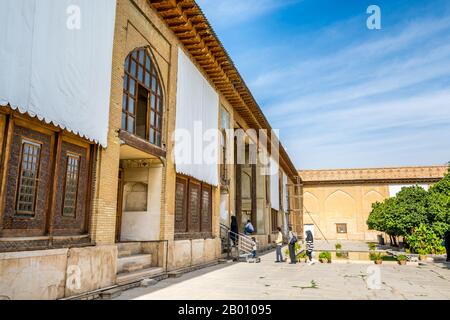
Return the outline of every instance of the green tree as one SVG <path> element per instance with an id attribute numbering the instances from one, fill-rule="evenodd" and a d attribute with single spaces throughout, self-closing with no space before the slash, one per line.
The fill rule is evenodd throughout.
<path id="1" fill-rule="evenodd" d="M 413 230 L 422 224 L 428 224 L 428 206 L 427 191 L 420 186 L 404 187 L 395 198 L 395 222 L 397 233 L 397 235 L 405 237 L 413 232 Z"/>
<path id="2" fill-rule="evenodd" d="M 424 254 L 441 254 L 445 252 L 445 250 L 442 246 L 440 237 L 435 233 L 432 227 L 422 224 L 414 230 L 411 235 L 407 235 L 406 239 L 411 248 L 415 253 Z"/>
<path id="3" fill-rule="evenodd" d="M 367 223 L 370 230 L 376 230 L 388 234 L 391 238 L 391 243 L 397 245 L 396 237 L 410 235 L 419 225 L 428 223 L 427 204 L 427 191 L 420 186 L 404 187 L 395 197 L 386 199 L 381 203 L 378 202 L 372 205 L 373 210 L 369 216 Z"/>
<path id="4" fill-rule="evenodd" d="M 450 230 L 450 167 L 449 171 L 442 180 L 437 183 L 431 187 L 428 193 L 428 211 L 430 223 L 435 233 L 440 237 L 444 236 L 445 231 Z"/>

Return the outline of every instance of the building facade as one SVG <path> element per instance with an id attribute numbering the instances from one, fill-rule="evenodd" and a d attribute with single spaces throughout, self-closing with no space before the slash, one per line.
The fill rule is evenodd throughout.
<path id="1" fill-rule="evenodd" d="M 198 5 L 193 1 L 99 0 L 79 7 L 85 26 L 61 31 L 60 17 L 41 16 L 45 10 L 33 11 L 28 1 L 9 1 L 2 4 L 11 17 L 4 17 L 16 35 L 21 35 L 26 28 L 14 19 L 14 13 L 26 12 L 36 21 L 46 21 L 55 30 L 54 41 L 60 40 L 54 59 L 61 65 L 49 66 L 45 58 L 49 43 L 36 44 L 32 51 L 40 54 L 29 61 L 24 58 L 26 68 L 37 70 L 29 75 L 32 92 L 21 91 L 21 82 L 0 77 L 0 178 L 0 296 L 11 299 L 55 299 L 72 297 L 96 290 L 136 282 L 146 278 L 216 262 L 223 256 L 221 230 L 228 230 L 232 216 L 236 215 L 241 233 L 247 220 L 252 221 L 261 247 L 270 247 L 277 226 L 287 232 L 289 225 L 302 234 L 302 218 L 299 175 L 256 102 Z M 10 68 L 17 67 L 15 56 L 21 45 L 13 43 L 6 60 Z M 38 86 L 44 76 L 39 70 L 46 70 L 51 77 L 54 68 L 55 86 Z M 210 161 L 197 161 L 196 156 L 205 149 Z M 68 37 L 78 46 L 72 48 L 63 39 Z M 56 5 L 50 0 L 40 0 L 39 5 Z M 205 137 L 209 130 L 220 134 Z M 198 150 L 194 146 L 199 140 L 203 144 Z"/>
<path id="2" fill-rule="evenodd" d="M 307 170 L 299 172 L 303 185 L 304 225 L 304 230 L 311 230 L 317 239 L 342 240 L 376 241 L 378 232 L 369 230 L 366 223 L 374 202 L 383 202 L 387 198 L 395 196 L 403 187 L 418 185 L 427 189 L 432 184 L 443 178 L 448 169 L 444 166 L 432 166 L 430 167 L 410 167 L 388 168 L 356 169 L 324 170 Z"/>

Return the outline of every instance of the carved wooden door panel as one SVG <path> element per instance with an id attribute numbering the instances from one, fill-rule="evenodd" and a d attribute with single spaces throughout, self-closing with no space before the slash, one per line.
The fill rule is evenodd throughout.
<path id="1" fill-rule="evenodd" d="M 89 181 L 89 145 L 75 144 L 62 140 L 61 151 L 58 161 L 59 165 L 59 173 L 57 179 L 57 191 L 56 208 L 54 218 L 54 235 L 67 235 L 84 234 L 86 231 L 87 208 Z"/>
<path id="2" fill-rule="evenodd" d="M 175 219 L 175 231 L 179 233 L 183 233 L 187 232 L 187 180 L 182 178 L 176 178 L 176 196 Z"/>
<path id="3" fill-rule="evenodd" d="M 44 235 L 46 231 L 46 221 L 49 209 L 49 195 L 48 191 L 51 178 L 53 136 L 42 130 L 38 131 L 17 125 L 14 128 L 8 162 L 6 188 L 5 207 L 3 215 L 3 236 L 37 236 Z"/>
<path id="4" fill-rule="evenodd" d="M 189 232 L 200 232 L 201 226 L 201 185 L 198 183 L 190 181 L 189 186 L 189 200 L 188 204 L 189 214 L 188 213 L 189 219 Z"/>

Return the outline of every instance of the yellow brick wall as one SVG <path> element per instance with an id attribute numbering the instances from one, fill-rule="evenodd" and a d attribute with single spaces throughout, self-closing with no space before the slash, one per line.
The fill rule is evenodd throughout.
<path id="1" fill-rule="evenodd" d="M 92 239 L 98 244 L 110 244 L 115 242 L 118 176 L 120 156 L 120 142 L 117 132 L 121 127 L 124 66 L 124 62 L 129 53 L 139 47 L 149 46 L 152 54 L 158 65 L 162 82 L 164 88 L 165 104 L 163 130 L 163 142 L 167 146 L 169 156 L 172 148 L 169 135 L 173 130 L 175 123 L 177 39 L 164 23 L 150 7 L 146 0 L 117 0 L 117 7 L 113 56 L 111 97 L 108 142 L 108 147 L 99 152 L 98 158 L 95 195 L 91 223 L 91 231 Z M 163 185 L 161 199 L 161 239 L 173 239 L 173 214 L 168 216 L 167 212 L 173 212 L 174 200 L 172 196 L 175 188 L 174 167 L 171 157 L 168 156 L 163 175 Z"/>
<path id="2" fill-rule="evenodd" d="M 305 212 L 304 217 L 304 224 L 313 224 L 315 221 L 327 239 L 358 240 L 363 240 L 372 241 L 376 239 L 377 232 L 369 231 L 366 222 L 370 212 L 372 203 L 383 200 L 389 197 L 389 188 L 387 184 L 364 184 L 356 185 L 324 185 L 308 186 L 304 187 L 303 199 L 305 207 L 309 214 Z M 348 234 L 337 234 L 336 229 L 336 223 L 346 223 Z M 315 236 L 319 239 L 324 237 L 315 226 Z"/>
<path id="3" fill-rule="evenodd" d="M 120 156 L 120 143 L 117 132 L 121 126 L 124 62 L 128 54 L 135 48 L 149 46 L 152 54 L 158 65 L 164 89 L 165 103 L 163 121 L 163 143 L 166 147 L 168 153 L 164 165 L 161 200 L 161 239 L 170 241 L 169 247 L 173 248 L 174 234 L 175 187 L 176 174 L 175 167 L 172 157 L 173 144 L 171 140 L 171 135 L 175 129 L 178 47 L 182 46 L 177 38 L 165 23 L 151 7 L 146 0 L 117 0 L 117 7 L 112 72 L 112 80 L 110 114 L 110 122 L 108 138 L 108 148 L 100 150 L 98 157 L 95 195 L 91 225 L 91 232 L 93 240 L 99 244 L 110 244 L 115 242 L 117 194 L 118 175 Z M 220 237 L 220 188 L 214 188 L 213 195 L 213 236 Z M 232 124 L 236 121 L 246 129 L 247 125 L 232 108 L 226 100 L 221 96 L 220 101 L 230 113 Z M 230 212 L 234 212 L 234 181 L 232 181 L 230 193 Z M 230 177 L 234 177 L 234 169 L 230 168 Z M 266 215 L 270 220 L 270 212 Z"/>

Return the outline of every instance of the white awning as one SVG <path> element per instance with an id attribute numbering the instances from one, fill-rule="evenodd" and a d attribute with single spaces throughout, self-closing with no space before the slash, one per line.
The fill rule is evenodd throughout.
<path id="1" fill-rule="evenodd" d="M 106 147 L 107 140 L 111 84 L 113 42 L 115 22 L 116 0 L 0 0 L 0 19 L 1 23 L 0 34 L 0 105 L 9 105 L 13 108 L 77 134 Z"/>
<path id="2" fill-rule="evenodd" d="M 178 59 L 178 70 L 177 93 L 176 116 L 175 149 L 174 147 L 176 170 L 178 173 L 186 175 L 215 186 L 219 186 L 219 173 L 218 175 L 220 133 L 219 128 L 219 96 L 181 48 L 179 48 Z"/>
<path id="3" fill-rule="evenodd" d="M 272 209 L 279 211 L 280 209 L 280 205 L 279 200 L 280 196 L 279 177 L 279 165 L 271 156 L 270 161 L 270 174 L 271 172 L 270 181 L 270 191 L 271 203 Z"/>

